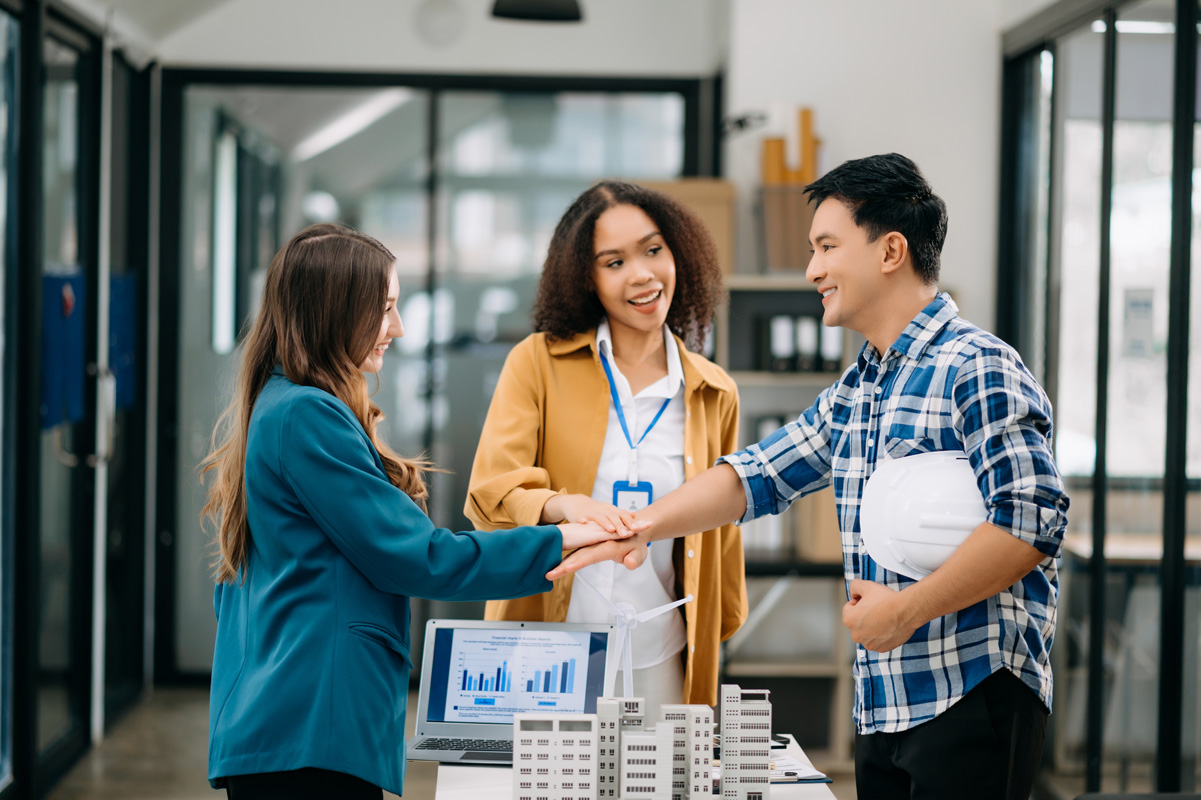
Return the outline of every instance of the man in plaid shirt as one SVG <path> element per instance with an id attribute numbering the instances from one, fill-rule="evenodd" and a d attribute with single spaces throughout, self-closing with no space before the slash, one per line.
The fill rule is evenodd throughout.
<path id="1" fill-rule="evenodd" d="M 1051 452 L 1051 404 L 1012 348 L 957 316 L 955 304 L 936 287 L 947 219 L 945 207 L 910 159 L 891 154 L 847 162 L 806 188 L 816 208 L 809 239 L 815 253 L 806 273 L 822 295 L 824 325 L 854 329 L 868 340 L 855 363 L 796 420 L 745 450 L 733 454 L 637 514 L 656 523 L 637 539 L 662 539 L 780 512 L 802 495 L 833 484 L 839 513 L 848 596 L 842 617 L 856 643 L 856 790 L 864 798 L 1029 798 L 1040 757 L 1053 690 L 1049 654 L 1053 639 L 1058 591 L 1057 560 L 1062 545 L 1068 501 Z M 938 571 L 917 582 L 873 562 L 860 541 L 861 491 L 878 463 L 918 452 L 965 452 L 974 470 L 988 516 Z M 553 578 L 605 557 L 638 566 L 646 549 L 627 539 L 576 552 L 549 576 Z"/>

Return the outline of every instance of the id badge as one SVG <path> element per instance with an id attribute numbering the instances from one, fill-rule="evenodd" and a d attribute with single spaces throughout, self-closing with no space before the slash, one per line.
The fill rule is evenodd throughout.
<path id="1" fill-rule="evenodd" d="M 618 508 L 632 512 L 636 512 L 650 505 L 653 499 L 653 488 L 651 483 L 647 481 L 642 481 L 632 484 L 627 481 L 616 481 L 613 487 L 613 505 Z"/>

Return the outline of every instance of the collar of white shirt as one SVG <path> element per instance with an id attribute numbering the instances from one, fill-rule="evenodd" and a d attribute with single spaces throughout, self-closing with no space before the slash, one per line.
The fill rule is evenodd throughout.
<path id="1" fill-rule="evenodd" d="M 670 398 L 676 395 L 684 381 L 684 375 L 680 356 L 676 341 L 669 328 L 664 324 L 663 329 L 668 372 L 667 376 L 644 389 L 638 396 L 643 397 L 655 397 Z M 617 366 L 613 358 L 611 332 L 606 318 L 598 324 L 596 336 L 598 351 L 608 358 L 617 387 L 618 394 L 624 404 L 633 398 L 628 381 Z"/>

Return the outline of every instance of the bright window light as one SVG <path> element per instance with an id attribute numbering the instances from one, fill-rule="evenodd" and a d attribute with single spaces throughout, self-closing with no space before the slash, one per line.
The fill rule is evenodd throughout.
<path id="1" fill-rule="evenodd" d="M 1118 33 L 1141 34 L 1175 34 L 1175 24 L 1170 22 L 1142 20 L 1117 20 L 1116 29 Z M 1105 33 L 1107 24 L 1101 20 L 1097 20 L 1092 23 L 1091 30 L 1096 33 Z M 1198 32 L 1201 33 L 1201 25 L 1198 25 Z"/>
<path id="2" fill-rule="evenodd" d="M 348 111 L 300 142 L 292 151 L 292 157 L 297 161 L 306 161 L 347 140 L 361 132 L 411 99 L 414 95 L 410 90 L 402 88 L 392 88 L 380 92 L 364 102 Z"/>
<path id="3" fill-rule="evenodd" d="M 235 327 L 237 183 L 237 138 L 232 132 L 225 131 L 217 139 L 215 162 L 213 240 L 212 331 L 212 348 L 217 354 L 227 354 L 234 349 L 236 334 Z"/>

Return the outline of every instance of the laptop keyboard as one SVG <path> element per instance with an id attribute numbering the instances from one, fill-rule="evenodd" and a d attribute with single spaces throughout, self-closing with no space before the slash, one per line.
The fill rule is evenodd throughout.
<path id="1" fill-rule="evenodd" d="M 507 752 L 512 752 L 512 742 L 508 740 L 478 739 L 444 738 L 426 738 L 417 745 L 416 750 L 433 750 L 456 751 L 461 750 Z"/>

